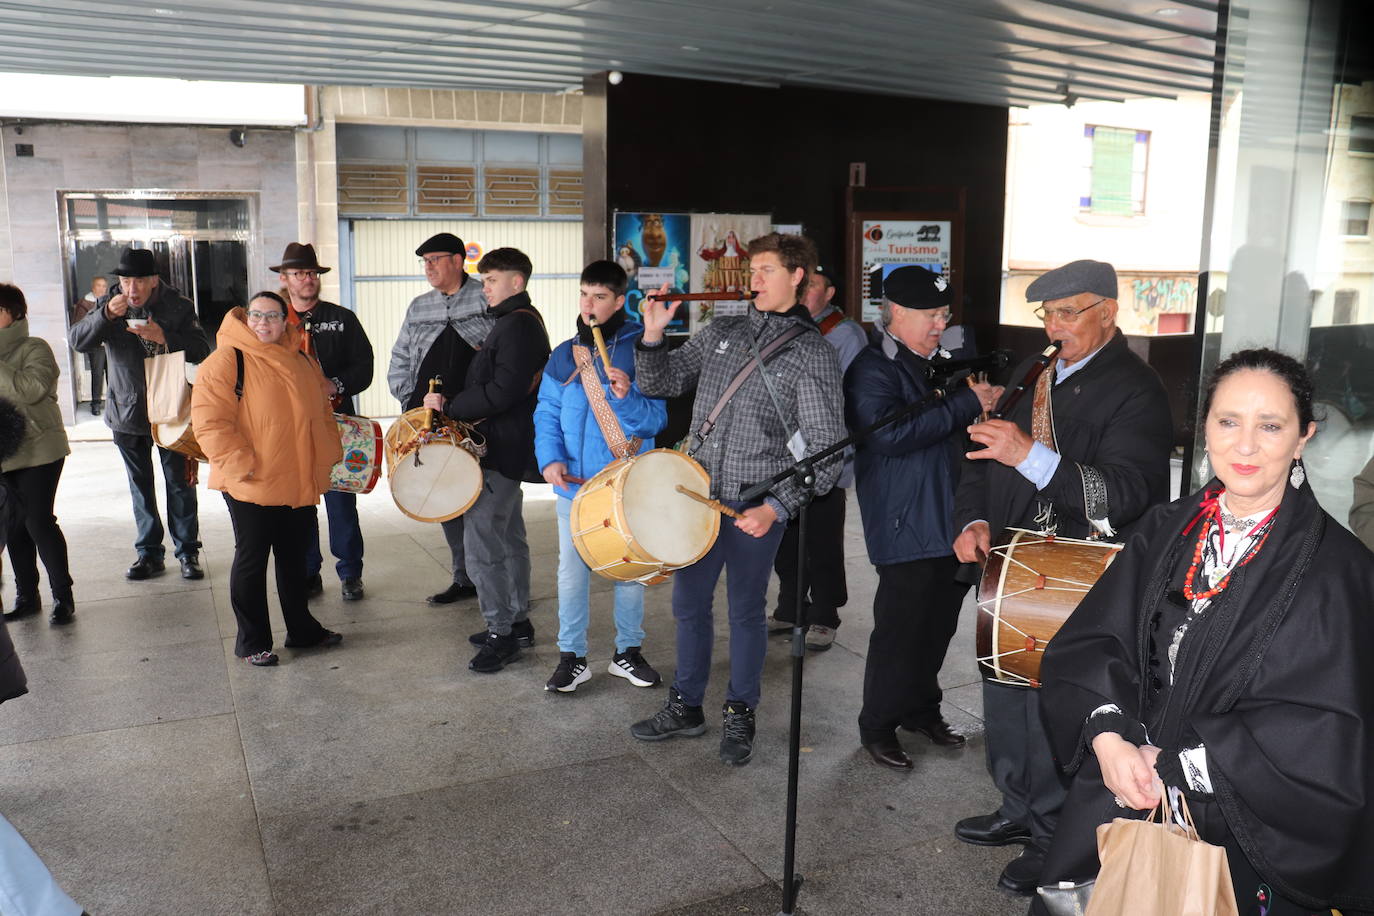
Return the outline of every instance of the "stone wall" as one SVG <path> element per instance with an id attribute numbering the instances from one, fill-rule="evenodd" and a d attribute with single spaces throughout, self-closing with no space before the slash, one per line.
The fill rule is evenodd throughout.
<path id="1" fill-rule="evenodd" d="M 140 190 L 258 192 L 257 233 L 250 246 L 248 286 L 255 288 L 276 282 L 264 268 L 297 234 L 297 196 L 296 151 L 291 130 L 249 129 L 244 147 L 233 146 L 224 127 L 42 123 L 24 125 L 21 138 L 12 124 L 1 129 L 4 185 L 0 193 L 0 231 L 8 217 L 9 235 L 0 232 L 0 278 L 20 285 L 30 303 L 30 331 L 50 341 L 64 375 L 58 395 L 67 422 L 73 420 L 72 364 L 75 356 L 66 345 L 67 318 L 66 255 L 62 248 L 58 195 L 59 191 Z M 33 157 L 16 158 L 15 142 L 33 144 Z"/>

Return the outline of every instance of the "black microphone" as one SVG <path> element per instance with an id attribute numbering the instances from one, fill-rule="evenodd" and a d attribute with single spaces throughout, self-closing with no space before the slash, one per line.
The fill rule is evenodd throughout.
<path id="1" fill-rule="evenodd" d="M 984 355 L 965 359 L 934 359 L 929 362 L 929 370 L 932 378 L 947 378 L 960 371 L 966 370 L 970 373 L 996 371 L 1006 368 L 1011 362 L 1014 355 L 1012 351 L 999 349 Z"/>

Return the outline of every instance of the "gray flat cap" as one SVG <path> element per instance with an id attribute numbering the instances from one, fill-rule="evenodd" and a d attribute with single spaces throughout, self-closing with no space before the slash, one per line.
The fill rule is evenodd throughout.
<path id="1" fill-rule="evenodd" d="M 1045 273 L 1030 284 L 1026 291 L 1026 301 L 1031 302 L 1041 302 L 1068 298 L 1084 292 L 1112 299 L 1118 298 L 1118 283 L 1116 271 L 1111 264 L 1086 259 L 1072 262 Z"/>

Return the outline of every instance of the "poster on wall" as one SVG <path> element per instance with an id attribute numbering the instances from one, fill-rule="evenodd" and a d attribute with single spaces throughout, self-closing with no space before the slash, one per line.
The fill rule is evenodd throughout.
<path id="1" fill-rule="evenodd" d="M 640 321 L 640 307 L 645 295 L 666 283 L 674 292 L 690 292 L 693 288 L 688 265 L 692 232 L 691 218 L 688 214 L 617 212 L 614 218 L 614 259 L 626 270 L 629 280 L 625 309 L 629 318 Z M 687 334 L 689 325 L 685 304 L 667 328 L 669 334 Z"/>
<path id="2" fill-rule="evenodd" d="M 865 219 L 861 222 L 860 270 L 862 321 L 876 322 L 882 298 L 883 282 L 894 269 L 914 264 L 948 277 L 952 254 L 952 224 L 949 220 Z"/>
<path id="3" fill-rule="evenodd" d="M 691 219 L 691 233 L 693 248 L 690 271 L 691 290 L 699 292 L 748 291 L 750 278 L 747 244 L 750 240 L 772 231 L 771 215 L 729 214 L 692 214 Z M 747 300 L 692 302 L 690 326 L 693 334 L 716 317 L 727 317 L 745 314 Z"/>

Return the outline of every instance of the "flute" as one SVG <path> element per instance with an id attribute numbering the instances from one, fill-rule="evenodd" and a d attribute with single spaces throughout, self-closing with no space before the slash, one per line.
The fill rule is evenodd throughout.
<path id="1" fill-rule="evenodd" d="M 1026 391 L 1034 387 L 1039 377 L 1054 360 L 1063 345 L 1062 340 L 1055 340 L 1042 351 L 1013 391 L 1007 395 L 999 409 L 992 411 L 990 419 L 1004 419 L 1012 410 L 1024 395 Z"/>
<path id="2" fill-rule="evenodd" d="M 716 292 L 649 294 L 646 298 L 650 300 L 661 301 L 728 301 L 751 300 L 757 297 L 757 293 L 750 290 Z"/>
<path id="3" fill-rule="evenodd" d="M 586 320 L 592 334 L 598 352 L 608 375 L 612 367 L 610 356 L 604 340 L 604 336 L 593 315 L 589 315 Z"/>

